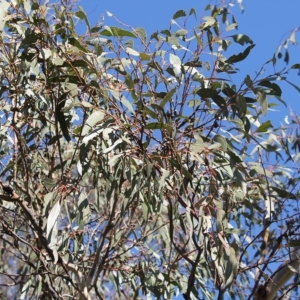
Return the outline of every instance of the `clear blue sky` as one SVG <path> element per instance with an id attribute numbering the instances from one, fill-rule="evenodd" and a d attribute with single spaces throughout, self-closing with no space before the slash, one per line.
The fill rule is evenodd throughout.
<path id="1" fill-rule="evenodd" d="M 263 63 L 271 59 L 277 48 L 290 34 L 296 27 L 300 26 L 300 20 L 299 16 L 300 8 L 300 0 L 243 0 L 245 10 L 243 14 L 237 6 L 232 9 L 239 25 L 238 31 L 231 34 L 240 33 L 248 35 L 254 42 L 256 46 L 246 60 L 236 65 L 241 71 L 238 76 L 241 82 L 247 73 L 252 77 L 259 71 Z M 93 25 L 100 20 L 100 16 L 104 15 L 104 21 L 105 25 L 112 25 L 119 26 L 114 20 L 107 15 L 106 11 L 108 11 L 116 16 L 120 21 L 133 27 L 143 27 L 147 32 L 149 36 L 158 30 L 166 29 L 169 27 L 171 18 L 176 11 L 182 9 L 188 12 L 192 8 L 196 8 L 198 21 L 210 12 L 204 12 L 205 6 L 210 3 L 215 5 L 215 1 L 195 0 L 180 1 L 178 0 L 154 0 L 148 1 L 126 0 L 112 0 L 106 1 L 86 0 L 82 0 L 77 3 L 84 8 L 90 21 L 91 25 Z M 267 116 L 275 126 L 283 122 L 285 116 L 290 114 L 290 108 L 300 115 L 300 94 L 292 87 L 287 84 L 279 83 L 283 91 L 282 98 L 287 102 L 287 109 L 282 105 L 276 108 L 277 111 L 272 112 Z M 290 66 L 296 63 L 300 63 L 300 46 L 289 45 L 290 57 Z M 300 86 L 300 78 L 296 69 L 289 72 L 290 80 L 296 85 Z M 266 75 L 273 71 L 271 64 Z M 300 42 L 300 32 L 295 36 Z M 180 296 L 174 299 L 179 300 L 184 299 Z M 277 71 L 282 70 L 278 67 Z M 236 52 L 242 51 L 242 48 Z"/>
<path id="2" fill-rule="evenodd" d="M 296 27 L 300 26 L 299 11 L 300 13 L 300 1 L 296 0 L 243 0 L 244 12 L 243 14 L 237 5 L 232 9 L 239 25 L 237 33 L 242 33 L 247 35 L 253 40 L 256 45 L 247 59 L 243 62 L 236 65 L 241 71 L 240 75 L 242 81 L 247 73 L 252 77 L 259 70 L 263 63 L 270 59 L 276 51 L 278 46 Z M 206 15 L 210 12 L 204 12 L 205 6 L 210 3 L 215 5 L 216 1 L 194 0 L 183 1 L 175 0 L 170 1 L 158 0 L 145 1 L 129 0 L 124 1 L 120 0 L 98 1 L 92 0 L 79 0 L 78 5 L 82 6 L 86 12 L 91 24 L 95 24 L 99 20 L 101 15 L 104 15 L 106 25 L 117 25 L 113 18 L 108 17 L 106 10 L 115 15 L 119 20 L 126 24 L 136 27 L 143 27 L 147 32 L 149 37 L 155 31 L 168 28 L 173 14 L 178 10 L 182 9 L 188 12 L 191 8 L 195 8 L 197 12 L 197 19 L 200 20 L 202 16 Z M 279 125 L 279 120 L 283 120 L 292 108 L 296 113 L 300 113 L 300 94 L 293 88 L 287 84 L 280 84 L 283 90 L 282 98 L 287 102 L 287 109 L 282 106 L 276 108 L 278 111 L 273 112 L 268 116 L 275 125 Z M 290 65 L 296 63 L 300 63 L 300 47 L 291 45 L 289 47 L 290 55 Z M 297 69 L 289 72 L 292 83 L 300 86 L 300 76 L 297 75 Z M 296 37 L 300 42 L 300 33 Z M 272 68 L 268 69 L 271 73 Z M 235 34 L 233 30 L 231 34 Z"/>

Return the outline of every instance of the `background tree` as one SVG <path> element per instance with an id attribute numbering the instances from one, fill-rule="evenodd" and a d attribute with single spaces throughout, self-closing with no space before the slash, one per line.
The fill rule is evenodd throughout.
<path id="1" fill-rule="evenodd" d="M 219 6 L 207 5 L 207 15 L 199 23 L 195 9 L 175 12 L 170 28 L 149 35 L 143 28 L 133 28 L 116 20 L 119 26 L 109 27 L 104 24 L 90 25 L 84 10 L 67 1 L 52 5 L 34 0 L 8 1 L 0 0 L 1 63 L 1 171 L 2 184 L 0 230 L 2 296 L 11 299 L 140 299 L 145 298 L 170 299 L 179 294 L 186 299 L 249 299 L 254 296 L 262 300 L 270 290 L 277 290 L 276 275 L 282 264 L 295 276 L 280 287 L 279 296 L 298 294 L 298 198 L 299 166 L 298 116 L 294 115 L 284 126 L 275 129 L 267 116 L 269 108 L 283 102 L 280 81 L 286 81 L 300 91 L 299 87 L 286 80 L 290 69 L 300 69 L 299 64 L 277 70 L 277 59 L 283 57 L 288 64 L 288 42 L 295 42 L 295 31 L 255 76 L 248 75 L 241 80 L 235 76 L 239 62 L 251 56 L 251 50 L 255 45 L 248 35 L 234 32 L 238 24 L 225 3 Z M 85 34 L 79 36 L 77 29 L 82 20 L 87 28 Z M 189 19 L 195 20 L 194 26 L 186 26 Z"/>

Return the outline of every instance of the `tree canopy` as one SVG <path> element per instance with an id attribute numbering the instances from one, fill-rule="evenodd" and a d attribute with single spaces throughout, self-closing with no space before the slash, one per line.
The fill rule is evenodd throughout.
<path id="1" fill-rule="evenodd" d="M 0 175 L 2 190 L 0 197 L 0 252 L 1 258 L 0 279 L 2 299 L 148 299 L 203 299 L 272 299 L 267 294 L 279 284 L 274 279 L 285 261 L 289 262 L 285 280 L 277 293 L 277 297 L 298 296 L 299 238 L 299 117 L 293 114 L 279 126 L 273 124 L 268 112 L 272 107 L 285 104 L 281 83 L 285 82 L 300 92 L 300 88 L 289 80 L 289 74 L 300 69 L 300 64 L 289 65 L 289 43 L 295 44 L 295 30 L 276 51 L 271 50 L 270 60 L 257 68 L 257 73 L 240 77 L 239 62 L 249 59 L 256 42 L 237 30 L 237 22 L 226 3 L 206 6 L 204 17 L 199 17 L 195 9 L 175 11 L 169 28 L 151 33 L 141 27 L 134 28 L 116 19 L 116 26 L 109 26 L 102 22 L 91 24 L 83 8 L 65 0 L 57 4 L 34 0 L 0 0 L 0 125 Z"/>

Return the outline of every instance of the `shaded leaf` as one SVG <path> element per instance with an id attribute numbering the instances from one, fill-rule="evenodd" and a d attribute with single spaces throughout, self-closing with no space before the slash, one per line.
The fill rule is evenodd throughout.
<path id="1" fill-rule="evenodd" d="M 173 16 L 172 18 L 175 19 L 182 17 L 183 17 L 187 16 L 185 11 L 183 10 L 178 10 Z"/>
<path id="2" fill-rule="evenodd" d="M 255 45 L 255 44 L 252 45 L 247 47 L 244 52 L 242 52 L 237 55 L 233 55 L 226 60 L 226 63 L 231 64 L 233 64 L 241 61 L 245 59 L 249 54 L 251 50 Z"/>
<path id="3" fill-rule="evenodd" d="M 269 93 L 270 94 L 278 96 L 281 96 L 282 92 L 279 86 L 276 84 L 266 80 L 264 80 L 258 83 L 260 84 L 258 85 L 266 87 L 271 88 L 273 92 Z"/>
<path id="4" fill-rule="evenodd" d="M 202 98 L 208 98 L 218 96 L 218 94 L 217 90 L 208 88 L 204 88 L 199 90 L 195 93 L 197 94 Z"/>
<path id="5" fill-rule="evenodd" d="M 283 190 L 273 186 L 272 189 L 273 190 L 282 198 L 287 199 L 291 199 L 296 200 L 297 198 L 294 194 L 287 192 L 289 191 Z"/>

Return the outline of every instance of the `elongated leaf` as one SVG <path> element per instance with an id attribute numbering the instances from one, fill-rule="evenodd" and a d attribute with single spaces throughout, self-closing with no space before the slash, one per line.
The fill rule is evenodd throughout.
<path id="1" fill-rule="evenodd" d="M 156 122 L 152 123 L 147 123 L 149 124 L 145 125 L 145 129 L 165 129 L 171 132 L 172 130 L 172 126 L 169 125 L 165 123 L 161 122 Z"/>
<path id="2" fill-rule="evenodd" d="M 79 85 L 84 83 L 84 81 L 83 79 L 78 77 L 79 76 L 69 75 L 62 75 L 60 76 L 49 78 L 49 82 L 57 83 L 62 82 L 66 82 L 73 83 Z"/>
<path id="3" fill-rule="evenodd" d="M 223 151 L 227 151 L 227 145 L 228 147 L 227 143 L 226 138 L 220 135 L 216 135 L 213 139 L 215 142 L 220 143 L 221 146 Z"/>
<path id="4" fill-rule="evenodd" d="M 295 88 L 300 94 L 300 88 L 296 85 L 289 81 L 285 79 L 285 81 Z"/>
<path id="5" fill-rule="evenodd" d="M 69 39 L 70 44 L 74 46 L 80 50 L 85 53 L 89 53 L 89 50 L 82 45 L 82 43 L 81 43 L 75 38 L 72 37 L 70 38 Z"/>
<path id="6" fill-rule="evenodd" d="M 84 20 L 86 24 L 89 31 L 91 30 L 89 22 L 87 17 L 82 7 L 81 6 L 77 7 L 79 8 L 79 12 L 78 10 L 75 14 L 79 19 Z"/>
<path id="7" fill-rule="evenodd" d="M 298 198 L 295 195 L 285 190 L 280 189 L 276 187 L 272 187 L 272 191 L 273 190 L 281 197 L 285 199 L 291 199 L 295 200 Z"/>
<path id="8" fill-rule="evenodd" d="M 172 90 L 167 93 L 163 99 L 163 101 L 161 103 L 161 107 L 164 107 L 166 103 L 168 103 L 172 98 L 176 90 L 176 88 L 173 88 Z"/>
<path id="9" fill-rule="evenodd" d="M 259 126 L 256 130 L 256 132 L 267 132 L 269 128 L 272 128 L 273 127 L 271 121 L 269 120 L 265 122 Z"/>
<path id="10" fill-rule="evenodd" d="M 107 28 L 100 32 L 101 35 L 106 36 L 126 37 L 129 37 L 136 38 L 135 34 L 129 31 L 127 31 L 117 27 L 110 27 L 106 26 L 104 27 Z"/>
<path id="11" fill-rule="evenodd" d="M 116 148 L 117 145 L 123 142 L 123 141 L 122 139 L 118 139 L 113 145 L 109 147 L 104 150 L 103 151 L 104 154 L 111 152 L 112 150 Z"/>
<path id="12" fill-rule="evenodd" d="M 118 100 L 132 113 L 134 113 L 134 111 L 132 105 L 121 93 L 114 90 L 110 90 L 110 92 L 114 97 L 114 98 Z"/>
<path id="13" fill-rule="evenodd" d="M 89 202 L 86 194 L 85 193 L 81 193 L 79 197 L 78 206 L 77 224 L 79 224 L 79 228 L 77 229 L 81 230 L 85 228 L 84 227 L 88 221 L 90 217 L 90 213 Z"/>
<path id="14" fill-rule="evenodd" d="M 65 139 L 69 142 L 71 139 L 68 126 L 66 120 L 66 118 L 63 112 L 58 112 L 56 113 L 58 122 L 59 122 L 60 128 L 62 132 Z"/>
<path id="15" fill-rule="evenodd" d="M 247 106 L 246 101 L 243 95 L 238 94 L 235 98 L 236 107 L 238 112 L 239 117 L 242 119 L 243 119 L 245 115 L 247 110 Z"/>
<path id="16" fill-rule="evenodd" d="M 60 214 L 61 208 L 60 202 L 58 201 L 57 201 L 51 210 L 48 216 L 47 221 L 47 228 L 46 233 L 47 239 L 49 246 L 54 246 L 56 243 L 57 239 L 58 227 L 57 229 L 58 218 Z"/>
<path id="17" fill-rule="evenodd" d="M 96 124 L 102 121 L 105 115 L 104 112 L 100 111 L 95 111 L 89 116 L 85 123 L 83 128 L 82 133 L 83 137 L 85 135 L 94 128 L 95 124 Z"/>
<path id="18" fill-rule="evenodd" d="M 224 98 L 218 95 L 214 96 L 211 96 L 211 98 L 220 108 L 224 108 L 226 106 L 226 102 Z"/>
<path id="19" fill-rule="evenodd" d="M 273 92 L 267 93 L 269 94 L 279 96 L 281 96 L 282 92 L 280 87 L 276 84 L 266 80 L 264 80 L 258 83 L 260 84 L 258 85 L 262 86 L 267 87 L 273 90 L 271 91 Z"/>
<path id="20" fill-rule="evenodd" d="M 171 53 L 170 54 L 170 63 L 174 66 L 179 66 L 180 68 L 181 63 L 181 59 L 177 56 Z"/>
<path id="21" fill-rule="evenodd" d="M 290 68 L 293 69 L 300 69 L 300 64 L 295 64 Z"/>
<path id="22" fill-rule="evenodd" d="M 239 45 L 249 44 L 253 44 L 253 43 L 252 39 L 247 36 L 248 35 L 241 34 L 238 34 L 231 36 L 235 42 L 241 44 Z"/>
<path id="23" fill-rule="evenodd" d="M 147 116 L 151 116 L 152 118 L 157 119 L 158 116 L 156 112 L 153 111 L 146 106 L 143 107 L 143 112 L 145 112 Z"/>
<path id="24" fill-rule="evenodd" d="M 136 27 L 135 31 L 139 36 L 144 43 L 146 43 L 147 39 L 147 33 L 145 29 L 141 27 L 137 28 Z"/>
<path id="25" fill-rule="evenodd" d="M 202 98 L 208 98 L 218 96 L 218 91 L 214 89 L 206 88 L 205 88 L 198 90 L 196 93 Z"/>
<path id="26" fill-rule="evenodd" d="M 173 19 L 177 19 L 178 18 L 187 16 L 186 12 L 183 10 L 179 10 L 173 15 Z"/>
<path id="27" fill-rule="evenodd" d="M 237 55 L 233 55 L 226 60 L 225 62 L 229 64 L 233 64 L 241 61 L 245 59 L 249 54 L 252 49 L 255 45 L 255 44 L 248 46 L 245 50 L 245 51 L 240 53 Z"/>
<path id="28" fill-rule="evenodd" d="M 175 159 L 171 158 L 169 158 L 170 163 L 184 175 L 187 179 L 192 180 L 193 180 L 192 176 L 185 167 L 179 164 Z"/>
<path id="29" fill-rule="evenodd" d="M 64 137 L 67 141 L 70 141 L 71 139 L 69 132 L 69 130 L 68 125 L 66 121 L 66 117 L 63 111 L 63 109 L 65 105 L 66 99 L 69 94 L 69 92 L 66 92 L 62 94 L 58 100 L 58 103 L 56 109 L 56 117 L 59 124 Z"/>
<path id="30" fill-rule="evenodd" d="M 133 49 L 129 47 L 125 47 L 127 48 L 125 49 L 128 54 L 135 56 L 139 56 L 140 54 L 140 53 Z"/>

